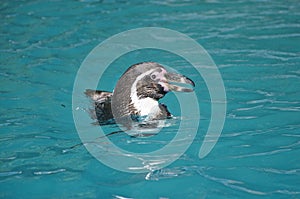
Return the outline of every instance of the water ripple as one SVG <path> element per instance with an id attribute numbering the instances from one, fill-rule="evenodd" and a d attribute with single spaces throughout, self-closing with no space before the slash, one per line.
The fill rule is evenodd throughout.
<path id="1" fill-rule="evenodd" d="M 237 159 L 242 158 L 246 158 L 260 156 L 267 156 L 277 154 L 287 152 L 292 150 L 290 149 L 279 149 L 277 150 L 268 151 L 264 152 L 254 153 L 242 155 L 234 156 L 232 156 L 232 158 Z"/>
<path id="2" fill-rule="evenodd" d="M 20 175 L 22 174 L 22 171 L 10 171 L 6 172 L 0 172 L 0 177 L 7 177 L 11 176 Z"/>
<path id="3" fill-rule="evenodd" d="M 200 170 L 200 171 L 197 172 L 202 176 L 213 181 L 220 183 L 232 189 L 243 191 L 250 194 L 257 195 L 267 195 L 267 193 L 260 191 L 252 189 L 249 188 L 244 185 L 244 182 L 240 181 L 233 180 L 220 178 L 211 176 Z"/>
<path id="4" fill-rule="evenodd" d="M 273 173 L 283 175 L 300 175 L 300 169 L 284 170 L 277 169 L 273 168 L 250 168 L 254 170 L 270 173 Z"/>
<path id="5" fill-rule="evenodd" d="M 40 171 L 35 171 L 34 174 L 37 175 L 49 175 L 58 173 L 63 172 L 67 171 L 65 170 L 67 169 L 57 169 L 55 170 Z"/>

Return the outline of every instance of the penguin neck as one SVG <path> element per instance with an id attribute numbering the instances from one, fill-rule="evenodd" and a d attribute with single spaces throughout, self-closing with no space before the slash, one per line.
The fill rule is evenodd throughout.
<path id="1" fill-rule="evenodd" d="M 149 97 L 140 98 L 137 93 L 137 82 L 143 78 L 146 74 L 147 75 L 154 71 L 152 70 L 149 71 L 138 76 L 134 82 L 131 87 L 131 93 L 130 95 L 131 101 L 134 107 L 137 111 L 140 116 L 147 116 L 148 119 L 151 119 L 156 117 L 161 111 L 159 104 L 157 100 Z"/>

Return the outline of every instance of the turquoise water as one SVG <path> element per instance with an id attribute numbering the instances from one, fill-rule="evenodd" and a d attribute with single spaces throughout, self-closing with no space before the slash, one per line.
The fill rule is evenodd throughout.
<path id="1" fill-rule="evenodd" d="M 239 1 L 223 3 L 218 1 L 206 1 L 202 3 L 195 3 L 188 1 L 159 1 L 141 2 L 84 0 L 80 1 L 2 1 L 0 7 L 1 33 L 0 77 L 1 92 L 0 121 L 0 198 L 300 198 L 300 74 L 300 4 L 296 1 Z M 72 116 L 72 90 L 77 71 L 87 54 L 101 42 L 113 35 L 129 29 L 149 26 L 169 28 L 186 34 L 199 42 L 211 55 L 219 69 L 224 81 L 227 97 L 227 113 L 225 125 L 220 139 L 210 154 L 202 160 L 198 159 L 198 152 L 208 125 L 211 112 L 209 95 L 203 79 L 179 57 L 155 51 L 134 52 L 115 61 L 112 67 L 118 65 L 115 70 L 107 71 L 105 78 L 110 79 L 99 83 L 99 89 L 112 90 L 115 82 L 129 65 L 142 61 L 156 61 L 173 67 L 192 79 L 196 82 L 196 91 L 200 96 L 201 119 L 199 131 L 192 145 L 177 161 L 163 169 L 143 174 L 133 174 L 120 172 L 105 166 L 92 157 L 83 146 L 68 150 L 80 142 Z M 156 136 L 147 139 L 131 138 L 123 134 L 112 135 L 110 139 L 120 146 L 135 151 L 149 151 L 158 149 L 170 141 L 175 134 L 174 130 L 178 122 L 178 118 L 169 121 L 172 125 Z M 181 116 L 174 95 L 170 94 L 163 100 L 177 117 Z M 106 126 L 107 131 L 114 127 Z"/>

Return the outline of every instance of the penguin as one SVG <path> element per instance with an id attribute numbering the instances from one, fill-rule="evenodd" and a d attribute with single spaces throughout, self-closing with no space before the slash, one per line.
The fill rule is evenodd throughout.
<path id="1" fill-rule="evenodd" d="M 91 99 L 95 107 L 91 109 L 91 117 L 97 120 L 100 125 L 110 124 L 115 122 L 124 126 L 130 130 L 132 122 L 137 122 L 141 120 L 146 121 L 164 120 L 172 117 L 172 115 L 167 108 L 167 106 L 159 102 L 160 99 L 164 97 L 167 93 L 172 91 L 183 92 L 193 92 L 195 84 L 191 79 L 180 74 L 168 72 L 163 66 L 155 62 L 141 62 L 143 63 L 138 63 L 131 66 L 125 71 L 118 81 L 113 92 L 87 89 L 84 94 Z"/>

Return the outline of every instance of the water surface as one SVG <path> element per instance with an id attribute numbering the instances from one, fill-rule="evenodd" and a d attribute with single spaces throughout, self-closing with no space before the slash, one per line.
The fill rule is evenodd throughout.
<path id="1" fill-rule="evenodd" d="M 178 198 L 300 198 L 300 165 L 299 161 L 300 143 L 300 13 L 300 4 L 296 1 L 246 1 L 242 0 L 233 2 L 206 1 L 199 3 L 188 1 L 152 1 L 148 2 L 106 1 L 51 1 L 32 0 L 28 1 L 3 1 L 0 6 L 1 34 L 0 109 L 0 198 Z M 193 144 L 180 159 L 163 169 L 143 174 L 131 174 L 119 172 L 105 166 L 92 157 L 83 146 L 64 151 L 80 142 L 72 117 L 71 100 L 74 79 L 82 61 L 93 48 L 110 36 L 129 29 L 151 26 L 170 28 L 186 34 L 199 42 L 211 55 L 219 69 L 223 78 L 226 90 L 228 107 L 225 126 L 219 141 L 211 153 L 201 161 L 198 157 L 198 152 L 209 123 L 210 113 L 210 98 L 203 80 L 182 58 L 154 51 L 132 53 L 116 61 L 105 77 L 111 81 L 99 82 L 99 89 L 112 90 L 116 81 L 129 65 L 142 61 L 156 61 L 175 68 L 195 81 L 200 98 L 201 118 L 200 127 Z M 114 135 L 110 139 L 122 146 L 130 145 L 130 150 L 153 150 L 162 146 L 175 136 L 171 125 L 169 129 L 150 139 L 131 138 L 123 134 Z M 168 105 L 175 115 L 181 116 L 172 93 L 163 100 Z"/>

